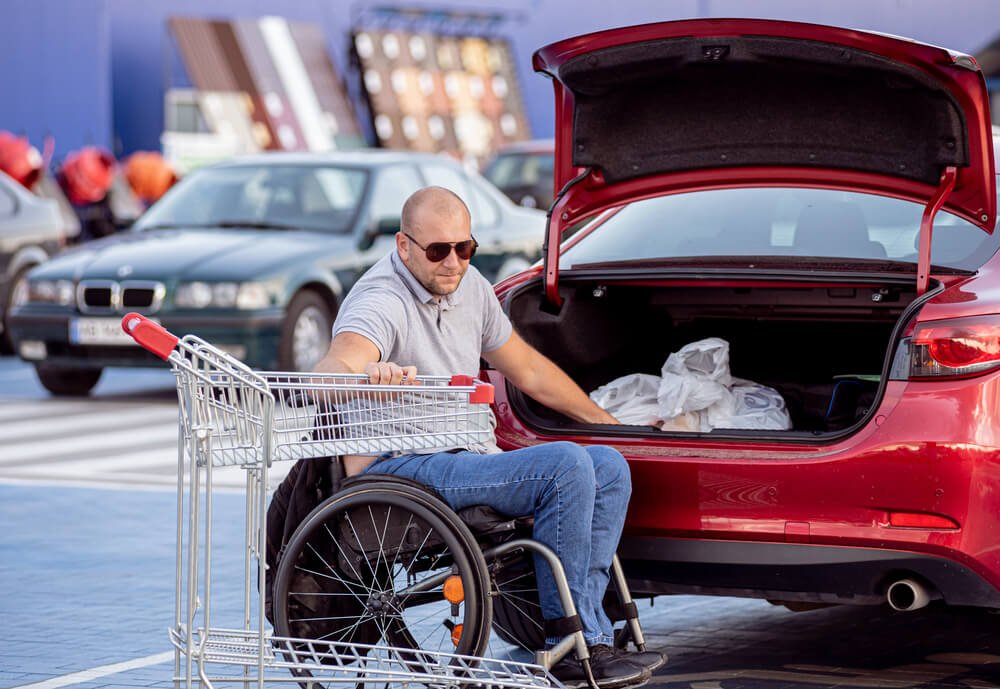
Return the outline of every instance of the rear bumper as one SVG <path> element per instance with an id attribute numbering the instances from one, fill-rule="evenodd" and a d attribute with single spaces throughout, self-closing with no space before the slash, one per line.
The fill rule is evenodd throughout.
<path id="1" fill-rule="evenodd" d="M 54 365 L 82 367 L 155 367 L 164 365 L 161 360 L 138 346 L 78 345 L 69 342 L 69 321 L 75 315 L 26 312 L 22 309 L 12 313 L 9 321 L 16 348 L 22 341 L 40 341 L 45 343 L 46 358 L 32 363 L 49 363 Z M 194 316 L 159 314 L 155 316 L 165 328 L 179 336 L 190 334 L 198 336 L 211 344 L 225 348 L 240 347 L 244 350 L 239 357 L 251 367 L 265 369 L 276 367 L 283 311 L 275 310 L 234 315 L 198 315 Z"/>
<path id="2" fill-rule="evenodd" d="M 878 604 L 884 602 L 886 590 L 891 583 L 905 578 L 918 579 L 948 604 L 993 608 L 1000 608 L 1000 592 L 972 570 L 948 558 L 897 550 L 783 543 L 723 541 L 624 536 L 619 552 L 634 595 L 676 593 L 712 595 L 731 595 L 776 600 L 852 604 Z"/>

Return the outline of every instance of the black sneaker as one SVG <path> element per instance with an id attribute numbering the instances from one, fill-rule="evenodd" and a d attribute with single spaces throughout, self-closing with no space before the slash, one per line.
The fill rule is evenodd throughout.
<path id="1" fill-rule="evenodd" d="M 651 672 L 640 664 L 619 655 L 608 645 L 594 645 L 589 648 L 591 667 L 597 686 L 603 689 L 613 689 L 640 684 L 649 680 Z M 569 655 L 553 666 L 550 670 L 551 674 L 569 689 L 580 689 L 589 686 L 581 664 L 574 655 Z"/>
<path id="2" fill-rule="evenodd" d="M 614 652 L 620 657 L 647 668 L 650 672 L 654 672 L 665 664 L 667 660 L 667 655 L 661 652 L 652 650 L 642 651 L 631 651 L 627 649 L 614 648 Z"/>

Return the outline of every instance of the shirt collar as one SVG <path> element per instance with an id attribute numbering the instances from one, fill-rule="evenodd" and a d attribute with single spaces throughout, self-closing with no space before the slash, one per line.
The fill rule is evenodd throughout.
<path id="1" fill-rule="evenodd" d="M 460 300 L 460 293 L 465 282 L 464 276 L 456 291 L 443 297 L 439 302 L 435 302 L 434 295 L 425 288 L 410 271 L 395 250 L 391 254 L 390 258 L 393 268 L 420 303 L 426 304 L 431 303 L 438 303 L 443 310 L 448 310 L 458 304 Z"/>

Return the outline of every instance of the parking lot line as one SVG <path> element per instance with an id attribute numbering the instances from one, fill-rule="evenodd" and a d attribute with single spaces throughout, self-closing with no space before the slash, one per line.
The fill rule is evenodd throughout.
<path id="1" fill-rule="evenodd" d="M 90 453 L 118 451 L 118 453 L 140 449 L 175 446 L 178 433 L 175 425 L 163 425 L 147 428 L 124 428 L 113 433 L 89 439 L 85 449 Z M 0 464 L 9 466 L 22 463 L 22 460 L 42 461 L 48 458 L 72 457 L 81 450 L 81 438 L 72 436 L 67 438 L 39 439 L 4 444 L 4 457 L 0 460 Z"/>
<path id="2" fill-rule="evenodd" d="M 12 689 L 57 689 L 94 680 L 99 678 L 166 662 L 173 659 L 174 651 L 169 651 L 135 659 L 92 668 L 35 683 L 20 686 Z"/>

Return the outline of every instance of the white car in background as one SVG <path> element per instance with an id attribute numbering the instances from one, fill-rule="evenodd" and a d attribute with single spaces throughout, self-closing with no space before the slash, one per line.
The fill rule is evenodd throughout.
<path id="1" fill-rule="evenodd" d="M 25 288 L 27 271 L 46 260 L 63 246 L 68 236 L 80 230 L 78 224 L 74 225 L 60 210 L 58 202 L 51 198 L 44 198 L 33 193 L 4 173 L 0 171 L 0 354 L 13 352 L 8 333 L 7 317 L 18 290 Z"/>

